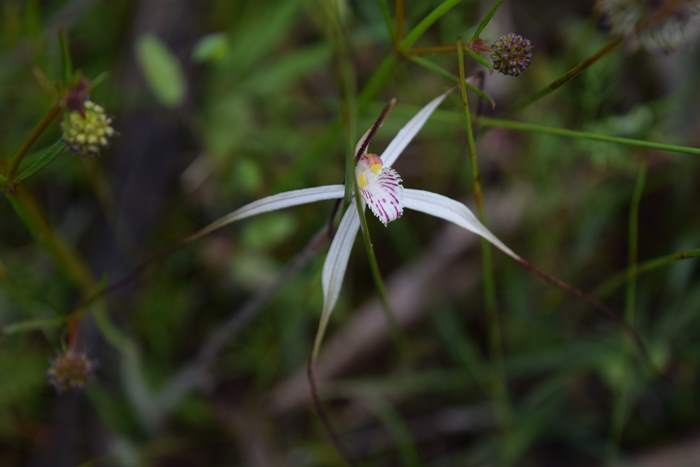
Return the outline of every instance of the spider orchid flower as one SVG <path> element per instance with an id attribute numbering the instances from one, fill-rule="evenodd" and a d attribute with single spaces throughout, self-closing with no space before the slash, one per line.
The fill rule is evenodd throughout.
<path id="1" fill-rule="evenodd" d="M 365 133 L 358 143 L 356 151 L 357 158 L 355 176 L 364 206 L 369 206 L 370 210 L 385 226 L 402 216 L 404 209 L 422 212 L 455 224 L 484 238 L 506 254 L 518 260 L 518 256 L 489 231 L 465 205 L 455 200 L 433 192 L 404 188 L 399 174 L 392 166 L 423 126 L 434 111 L 451 91 L 450 90 L 435 98 L 425 106 L 400 130 L 381 155 L 367 153 L 369 140 L 381 123 L 381 119 Z M 345 211 L 332 241 L 324 263 L 322 275 L 323 307 L 319 326 L 315 340 L 312 358 L 316 359 L 332 312 L 339 296 L 350 255 L 361 224 L 356 204 L 351 202 Z M 263 198 L 243 206 L 209 225 L 189 238 L 198 238 L 231 223 L 253 216 L 294 206 L 326 200 L 343 199 L 346 187 L 339 184 L 293 190 Z"/>

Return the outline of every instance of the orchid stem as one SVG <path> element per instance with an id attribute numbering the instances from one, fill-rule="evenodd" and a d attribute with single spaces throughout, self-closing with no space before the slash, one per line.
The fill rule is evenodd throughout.
<path id="1" fill-rule="evenodd" d="M 482 264 L 484 272 L 483 282 L 485 307 L 489 326 L 489 337 L 491 357 L 495 367 L 492 383 L 500 413 L 502 428 L 507 430 L 510 419 L 509 399 L 506 381 L 503 352 L 503 341 L 502 328 L 497 309 L 491 245 L 485 240 L 481 239 Z M 461 99 L 464 111 L 464 122 L 467 139 L 468 154 L 471 167 L 473 191 L 478 215 L 482 223 L 486 224 L 485 214 L 483 203 L 477 153 L 466 85 L 466 79 L 464 67 L 464 59 L 463 44 L 460 39 L 457 43 L 459 72 L 459 84 Z"/>
<path id="2" fill-rule="evenodd" d="M 354 465 L 347 449 L 341 441 L 339 436 L 325 409 L 319 396 L 314 370 L 315 361 L 312 355 L 307 362 L 307 377 L 309 384 L 312 401 L 316 412 L 321 422 L 332 441 L 339 455 L 345 464 L 352 467 Z"/>
<path id="3" fill-rule="evenodd" d="M 344 105 L 344 117 L 346 121 L 348 139 L 347 143 L 346 168 L 346 198 L 350 198 L 347 203 L 354 203 L 361 221 L 362 238 L 369 263 L 374 284 L 378 294 L 391 336 L 403 362 L 407 362 L 408 354 L 408 347 L 403 338 L 394 313 L 391 307 L 373 246 L 363 206 L 360 197 L 354 170 L 357 157 L 355 149 L 355 141 L 358 107 L 356 99 L 355 79 L 344 36 L 338 40 L 339 69 Z M 365 151 L 371 140 L 382 123 L 395 104 L 395 100 L 391 100 L 384 108 L 380 116 L 368 132 L 358 150 L 360 153 Z"/>
<path id="4" fill-rule="evenodd" d="M 362 237 L 374 283 L 377 290 L 382 308 L 386 318 L 390 334 L 404 364 L 408 361 L 409 355 L 407 343 L 401 331 L 388 297 L 371 239 L 367 221 L 358 188 L 355 184 L 354 194 L 355 198 L 354 202 L 361 222 Z"/>

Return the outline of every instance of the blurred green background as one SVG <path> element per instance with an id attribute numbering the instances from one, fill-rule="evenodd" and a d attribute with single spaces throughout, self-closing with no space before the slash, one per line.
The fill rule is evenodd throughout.
<path id="1" fill-rule="evenodd" d="M 380 0 L 39 1 L 2 0 L 0 11 L 0 153 L 6 162 L 57 99 L 51 84 L 64 78 L 59 31 L 66 31 L 73 66 L 91 79 L 102 76 L 90 97 L 112 115 L 116 136 L 98 157 L 79 157 L 66 152 L 22 184 L 56 235 L 85 262 L 95 284 L 106 285 L 126 275 L 145 259 L 221 215 L 255 199 L 284 190 L 343 182 L 348 138 L 339 66 L 345 53 L 357 83 L 358 130 L 367 127 L 392 96 L 399 102 L 371 147 L 378 152 L 422 105 L 453 84 L 394 51 L 395 4 Z M 357 466 L 594 466 L 700 466 L 700 286 L 697 260 L 672 261 L 598 294 L 603 301 L 634 322 L 660 374 L 653 374 L 622 328 L 582 302 L 541 281 L 500 253 L 494 253 L 495 290 L 503 337 L 502 362 L 489 348 L 490 322 L 484 308 L 481 253 L 477 237 L 412 211 L 386 228 L 368 216 L 373 241 L 406 347 L 402 353 L 393 343 L 378 301 L 366 256 L 358 240 L 319 361 L 319 387 L 336 430 Z M 0 204 L 0 466 L 312 466 L 343 465 L 310 403 L 305 370 L 321 308 L 320 272 L 327 242 L 304 249 L 331 216 L 333 203 L 304 206 L 235 224 L 169 256 L 91 306 L 77 325 L 77 345 L 97 366 L 85 389 L 58 392 L 48 384 L 47 367 L 71 337 L 65 320 L 90 289 L 64 266 L 50 239 L 33 236 L 10 202 L 11 192 Z M 493 232 L 535 266 L 591 292 L 627 268 L 635 254 L 640 262 L 697 248 L 700 238 L 698 156 L 521 131 L 476 126 L 487 223 Z M 629 39 L 559 90 L 507 118 L 554 127 L 695 147 L 700 144 L 700 45 L 689 28 L 687 41 L 672 52 L 648 51 Z M 605 19 L 589 1 L 506 1 L 481 36 L 489 42 L 512 30 L 530 39 L 536 49 L 531 67 L 518 79 L 487 72 L 485 88 L 497 105 L 484 113 L 501 116 L 517 102 L 559 77 L 612 39 Z M 396 164 L 407 185 L 445 194 L 474 206 L 461 103 L 453 92 Z M 442 6 L 447 8 L 414 45 L 422 47 L 450 44 L 474 30 L 491 1 L 405 1 L 405 32 Z M 35 144 L 36 151 L 60 139 L 60 126 L 54 123 Z M 457 56 L 451 53 L 426 57 L 456 75 Z M 507 400 L 493 391 L 500 374 L 506 380 Z M 479 67 L 468 60 L 468 74 Z"/>

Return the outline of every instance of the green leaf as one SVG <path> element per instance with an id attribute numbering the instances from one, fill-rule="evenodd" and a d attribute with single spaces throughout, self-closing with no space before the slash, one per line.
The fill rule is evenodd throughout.
<path id="1" fill-rule="evenodd" d="M 7 178 L 4 176 L 0 174 L 0 188 L 5 188 L 7 185 Z"/>
<path id="2" fill-rule="evenodd" d="M 239 27 L 235 28 L 230 43 L 231 47 L 230 58 L 236 71 L 245 73 L 258 63 L 268 58 L 275 48 L 284 42 L 285 38 L 289 35 L 298 17 L 300 9 L 307 3 L 302 0 L 287 0 L 278 3 L 275 8 L 261 9 L 253 2 L 247 14 L 243 17 Z"/>
<path id="3" fill-rule="evenodd" d="M 409 59 L 416 64 L 445 78 L 455 83 L 459 83 L 459 78 L 455 75 L 442 67 L 431 61 L 421 57 L 410 57 Z M 466 87 L 480 98 L 486 101 L 491 105 L 492 109 L 495 109 L 496 104 L 493 98 L 482 90 L 476 86 L 466 81 Z"/>
<path id="4" fill-rule="evenodd" d="M 29 178 L 50 164 L 57 156 L 63 152 L 66 148 L 62 140 L 58 140 L 50 146 L 30 154 L 22 162 L 13 183 L 19 183 Z"/>
<path id="5" fill-rule="evenodd" d="M 186 89 L 184 77 L 179 61 L 160 39 L 151 35 L 145 35 L 139 39 L 137 46 L 137 58 L 152 91 L 161 103 L 168 107 L 175 107 L 183 101 Z"/>
<path id="6" fill-rule="evenodd" d="M 490 70 L 493 70 L 493 64 L 486 58 L 479 54 L 473 50 L 467 45 L 466 45 L 463 50 L 468 55 L 474 60 Z"/>
<path id="7" fill-rule="evenodd" d="M 429 27 L 446 14 L 453 8 L 459 4 L 462 0 L 445 0 L 426 16 L 412 29 L 405 36 L 400 43 L 400 48 L 405 50 L 413 46 L 418 39 L 426 32 Z"/>
<path id="8" fill-rule="evenodd" d="M 58 327 L 64 324 L 66 320 L 65 317 L 57 316 L 58 317 L 47 318 L 33 319 L 7 325 L 2 328 L 3 333 L 7 335 L 41 330 L 45 330 Z"/>
<path id="9" fill-rule="evenodd" d="M 480 37 L 480 35 L 483 31 L 488 25 L 500 7 L 504 0 L 497 0 L 492 6 L 484 17 L 479 24 L 473 34 L 471 39 L 474 40 Z"/>
<path id="10" fill-rule="evenodd" d="M 229 52 L 229 45 L 225 35 L 222 33 L 213 33 L 205 36 L 198 41 L 192 54 L 194 61 L 202 63 L 205 62 L 218 62 L 225 58 Z"/>

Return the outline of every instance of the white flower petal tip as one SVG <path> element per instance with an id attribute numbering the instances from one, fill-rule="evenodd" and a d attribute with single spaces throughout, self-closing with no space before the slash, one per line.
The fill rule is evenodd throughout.
<path id="1" fill-rule="evenodd" d="M 373 154 L 365 154 L 360 157 L 356 166 L 355 173 L 361 196 L 374 215 L 386 226 L 391 222 L 401 217 L 403 213 L 403 189 L 401 176 L 395 170 L 384 166 L 381 158 Z"/>
<path id="2" fill-rule="evenodd" d="M 482 237 L 506 254 L 516 260 L 522 261 L 522 258 L 514 252 L 485 227 L 477 218 L 467 206 L 455 200 L 439 194 L 422 190 L 406 189 L 404 199 L 406 208 L 428 214 L 455 224 Z"/>
<path id="3" fill-rule="evenodd" d="M 236 221 L 266 213 L 291 207 L 326 200 L 339 199 L 344 197 L 345 189 L 344 185 L 328 185 L 316 187 L 294 190 L 280 193 L 259 199 L 246 205 L 222 217 L 195 233 L 189 236 L 185 241 L 192 241 L 203 237 Z"/>
<path id="4" fill-rule="evenodd" d="M 396 161 L 407 146 L 422 128 L 432 114 L 448 95 L 452 92 L 452 88 L 432 100 L 427 104 L 413 117 L 406 123 L 389 144 L 381 155 L 381 159 L 386 167 L 391 167 Z"/>

